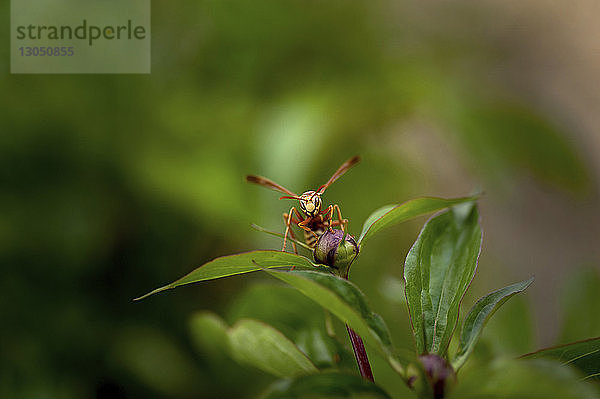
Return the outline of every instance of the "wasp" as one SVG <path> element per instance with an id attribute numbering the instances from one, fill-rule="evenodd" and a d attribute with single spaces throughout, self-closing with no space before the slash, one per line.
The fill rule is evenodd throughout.
<path id="1" fill-rule="evenodd" d="M 327 229 L 332 230 L 332 227 L 339 226 L 345 232 L 349 220 L 343 219 L 340 208 L 337 204 L 330 205 L 326 208 L 322 210 L 322 201 L 321 197 L 327 188 L 338 179 L 360 160 L 359 156 L 354 156 L 343 163 L 333 174 L 326 183 L 322 185 L 316 190 L 312 190 L 306 191 L 299 195 L 265 177 L 250 175 L 246 176 L 246 181 L 260 185 L 285 194 L 287 194 L 279 199 L 287 199 L 298 200 L 301 213 L 293 205 L 288 213 L 283 213 L 283 219 L 286 227 L 284 237 L 282 251 L 285 251 L 288 235 L 291 239 L 295 254 L 297 250 L 295 243 L 296 239 L 293 231 L 290 226 L 294 224 L 303 230 L 305 242 L 311 248 L 313 249 L 318 239 Z M 333 219 L 337 213 L 337 219 Z"/>

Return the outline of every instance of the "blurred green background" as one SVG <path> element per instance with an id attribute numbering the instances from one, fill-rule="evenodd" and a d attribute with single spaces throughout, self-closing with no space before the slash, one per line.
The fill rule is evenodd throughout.
<path id="1" fill-rule="evenodd" d="M 212 258 L 255 248 L 279 248 L 281 241 L 250 229 L 251 222 L 282 232 L 281 214 L 291 206 L 275 193 L 243 182 L 246 173 L 264 175 L 298 192 L 321 185 L 344 160 L 358 153 L 363 161 L 326 191 L 325 203 L 339 203 L 355 235 L 371 210 L 424 195 L 461 196 L 480 189 L 484 244 L 477 274 L 465 306 L 489 291 L 536 274 L 536 281 L 521 300 L 514 299 L 491 323 L 480 346 L 493 353 L 520 354 L 545 345 L 600 335 L 597 317 L 600 220 L 599 197 L 600 103 L 597 5 L 589 0 L 560 5 L 537 2 L 505 2 L 279 1 L 210 1 L 152 3 L 152 71 L 151 75 L 9 75 L 9 45 L 2 47 L 1 107 L 0 284 L 0 398 L 255 397 L 273 378 L 240 366 L 190 334 L 189 320 L 194 311 L 211 310 L 231 323 L 243 315 L 299 323 L 292 310 L 307 310 L 301 299 L 282 288 L 281 296 L 270 287 L 276 282 L 259 273 L 180 288 L 134 304 L 131 299 L 179 277 Z M 365 291 L 373 308 L 385 317 L 399 347 L 412 348 L 401 285 L 402 263 L 425 218 L 379 234 L 352 269 L 351 279 Z M 388 388 L 395 385 L 393 373 L 374 358 L 376 379 Z M 9 20 L 9 3 L 0 6 L 5 21 Z M 267 298 L 289 298 L 289 304 Z M 520 319 L 528 328 L 514 327 Z"/>

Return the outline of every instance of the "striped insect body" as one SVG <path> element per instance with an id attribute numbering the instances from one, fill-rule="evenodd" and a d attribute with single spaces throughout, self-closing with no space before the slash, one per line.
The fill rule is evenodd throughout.
<path id="1" fill-rule="evenodd" d="M 300 211 L 295 207 L 291 207 L 290 211 L 283 214 L 284 223 L 286 227 L 284 237 L 282 251 L 285 251 L 288 235 L 292 240 L 293 249 L 297 254 L 294 231 L 290 228 L 292 224 L 297 226 L 303 230 L 304 238 L 306 243 L 310 248 L 314 248 L 318 238 L 324 234 L 327 230 L 331 231 L 333 227 L 338 226 L 344 231 L 347 227 L 348 221 L 342 217 L 340 207 L 336 204 L 330 205 L 326 208 L 322 210 L 322 201 L 321 197 L 327 188 L 344 174 L 354 165 L 359 162 L 359 156 L 354 156 L 342 164 L 334 173 L 326 183 L 322 185 L 316 190 L 312 190 L 306 191 L 299 195 L 265 177 L 252 175 L 248 175 L 245 179 L 249 182 L 260 185 L 285 194 L 279 199 L 287 199 L 298 200 Z"/>

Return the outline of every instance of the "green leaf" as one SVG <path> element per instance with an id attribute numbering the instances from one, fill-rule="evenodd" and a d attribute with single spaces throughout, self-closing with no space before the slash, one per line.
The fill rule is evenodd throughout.
<path id="1" fill-rule="evenodd" d="M 296 345 L 277 330 L 270 326 L 259 321 L 248 319 L 244 319 L 237 322 L 228 333 L 232 356 L 239 362 L 252 365 L 278 377 L 294 377 L 318 372 L 318 370 L 305 354 L 300 351 Z"/>
<path id="2" fill-rule="evenodd" d="M 452 362 L 453 367 L 456 371 L 462 366 L 472 351 L 487 321 L 501 305 L 514 295 L 525 290 L 533 281 L 533 277 L 527 280 L 513 284 L 491 293 L 479 300 L 470 310 L 464 321 L 460 337 L 459 349 Z"/>
<path id="3" fill-rule="evenodd" d="M 381 317 L 371 311 L 362 292 L 353 283 L 333 275 L 311 271 L 293 271 L 289 272 L 267 271 L 271 275 L 293 286 L 305 295 L 318 303 L 356 331 L 367 344 L 380 352 L 386 359 L 393 369 L 402 374 L 403 370 L 397 355 L 392 346 L 388 329 Z M 405 362 L 409 359 L 401 359 Z"/>
<path id="4" fill-rule="evenodd" d="M 489 349 L 490 354 L 516 356 L 520 354 L 531 352 L 535 349 L 534 326 L 531 305 L 524 296 L 515 296 L 502 306 L 502 312 L 494 314 L 494 317 L 489 319 L 480 337 L 480 342 L 484 341 L 484 345 Z M 473 353 L 475 353 L 480 345 L 478 343 Z"/>
<path id="5" fill-rule="evenodd" d="M 479 215 L 475 204 L 465 204 L 439 214 L 428 221 L 407 256 L 404 269 L 405 289 L 412 327 L 418 353 L 434 353 L 444 356 L 457 323 L 460 303 L 474 275 L 481 246 L 482 235 L 478 221 Z"/>
<path id="6" fill-rule="evenodd" d="M 299 332 L 296 339 L 296 344 L 311 360 L 319 369 L 329 368 L 338 368 L 352 370 L 356 369 L 356 363 L 353 354 L 340 342 L 335 338 L 329 335 L 321 328 L 313 328 L 309 329 L 304 329 Z"/>
<path id="7" fill-rule="evenodd" d="M 294 341 L 298 332 L 313 327 L 321 327 L 325 323 L 324 313 L 320 306 L 292 287 L 281 284 L 277 281 L 254 283 L 234 297 L 226 314 L 231 323 L 243 318 L 247 318 L 259 320 L 273 326 Z"/>
<path id="8" fill-rule="evenodd" d="M 348 374 L 337 372 L 326 372 L 302 377 L 289 381 L 280 381 L 270 388 L 270 391 L 261 399 L 294 399 L 309 398 L 314 399 L 321 398 L 336 399 L 340 398 L 362 399 L 373 398 L 371 399 L 391 398 L 384 390 L 373 383 L 365 380 L 357 375 Z"/>
<path id="9" fill-rule="evenodd" d="M 521 356 L 526 359 L 547 358 L 559 360 L 563 365 L 570 365 L 580 370 L 584 375 L 584 380 L 592 379 L 598 381 L 600 380 L 600 337 L 596 337 L 563 345 L 543 349 Z"/>
<path id="10" fill-rule="evenodd" d="M 167 397 L 188 397 L 193 395 L 206 384 L 208 380 L 186 348 L 180 345 L 179 341 L 167 335 L 159 329 L 146 326 L 138 326 L 134 325 L 115 332 L 114 341 L 106 350 L 111 352 L 107 355 L 123 370 L 160 396 Z"/>
<path id="11" fill-rule="evenodd" d="M 417 198 L 398 205 L 388 205 L 378 209 L 369 216 L 365 222 L 359 238 L 358 243 L 362 245 L 363 242 L 379 231 L 385 228 L 411 219 L 416 217 L 462 203 L 477 200 L 476 196 L 451 199 L 447 199 L 430 197 Z"/>
<path id="12" fill-rule="evenodd" d="M 213 363 L 218 358 L 217 354 L 228 354 L 239 363 L 254 366 L 260 369 L 278 377 L 293 377 L 313 373 L 318 371 L 314 364 L 309 359 L 295 344 L 279 331 L 273 327 L 260 321 L 251 319 L 241 319 L 230 328 L 219 316 L 209 312 L 198 312 L 190 319 L 190 332 L 193 341 L 203 354 L 208 356 Z"/>
<path id="13" fill-rule="evenodd" d="M 193 342 L 198 349 L 205 350 L 209 350 L 213 354 L 220 352 L 226 352 L 228 349 L 228 325 L 218 315 L 208 312 L 198 312 L 192 316 L 189 322 L 189 328 Z"/>
<path id="14" fill-rule="evenodd" d="M 448 399 L 550 399 L 589 399 L 598 398 L 597 392 L 594 385 L 581 382 L 573 371 L 556 363 L 540 359 L 531 361 L 517 360 L 508 360 L 489 362 L 475 368 L 466 368 L 462 374 L 459 381 L 450 393 Z"/>
<path id="15" fill-rule="evenodd" d="M 188 325 L 191 340 L 203 364 L 211 366 L 203 368 L 202 375 L 207 381 L 204 386 L 211 386 L 223 397 L 238 397 L 240 391 L 238 386 L 247 386 L 261 382 L 266 383 L 273 378 L 258 370 L 251 370 L 241 365 L 232 358 L 229 342 L 229 325 L 216 314 L 205 311 L 193 313 Z M 237 385 L 232 385 L 231 380 L 236 380 Z"/>
<path id="16" fill-rule="evenodd" d="M 301 268 L 311 268 L 315 266 L 308 258 L 290 253 L 280 251 L 268 250 L 257 250 L 244 253 L 220 257 L 204 264 L 183 277 L 169 284 L 154 290 L 134 300 L 140 300 L 162 291 L 191 283 L 251 272 L 263 269 L 294 266 Z"/>
<path id="17" fill-rule="evenodd" d="M 399 206 L 396 204 L 392 204 L 388 205 L 385 205 L 371 213 L 363 224 L 363 228 L 359 237 L 359 244 L 363 240 L 366 234 L 374 223 L 383 216 L 387 213 L 393 209 L 397 208 Z"/>

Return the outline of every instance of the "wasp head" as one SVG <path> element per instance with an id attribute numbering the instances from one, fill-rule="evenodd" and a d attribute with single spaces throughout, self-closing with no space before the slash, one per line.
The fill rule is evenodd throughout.
<path id="1" fill-rule="evenodd" d="M 321 199 L 320 194 L 314 191 L 306 191 L 298 198 L 300 203 L 300 207 L 303 212 L 309 217 L 314 217 L 320 212 L 321 208 Z"/>

